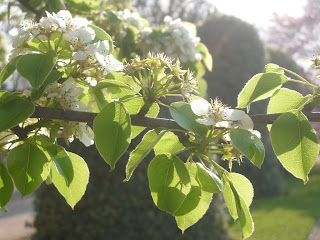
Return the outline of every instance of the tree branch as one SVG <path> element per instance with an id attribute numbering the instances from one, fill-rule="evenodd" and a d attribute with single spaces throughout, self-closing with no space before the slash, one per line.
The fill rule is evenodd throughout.
<path id="1" fill-rule="evenodd" d="M 19 0 L 17 1 L 27 9 L 33 13 L 38 17 L 41 17 L 41 12 L 34 8 L 30 5 L 28 0 Z"/>
<path id="2" fill-rule="evenodd" d="M 30 116 L 33 118 L 39 118 L 60 120 L 69 121 L 83 122 L 92 123 L 97 115 L 97 113 L 82 112 L 72 111 L 64 111 L 63 109 L 59 109 L 42 107 L 36 107 L 34 113 Z M 145 127 L 149 128 L 153 128 L 162 127 L 169 129 L 182 129 L 175 121 L 171 119 L 159 118 L 154 118 L 138 115 L 131 115 L 131 121 L 132 125 Z M 282 114 L 259 114 L 255 115 L 250 115 L 255 125 L 264 125 L 271 124 Z M 320 112 L 315 112 L 311 113 L 307 112 L 309 113 L 304 113 L 310 122 L 320 122 Z"/>
<path id="3" fill-rule="evenodd" d="M 35 107 L 35 112 L 30 116 L 33 118 L 40 118 L 60 120 L 69 121 L 83 122 L 92 123 L 97 115 L 97 113 L 82 112 L 74 111 L 66 111 L 62 109 L 49 108 L 43 107 Z M 132 125 L 141 126 L 151 128 L 163 127 L 169 129 L 182 129 L 175 121 L 171 119 L 157 118 L 153 118 L 140 115 L 131 115 L 131 121 Z"/>

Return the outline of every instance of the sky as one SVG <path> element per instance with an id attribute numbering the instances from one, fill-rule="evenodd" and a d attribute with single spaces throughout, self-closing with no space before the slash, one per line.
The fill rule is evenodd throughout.
<path id="1" fill-rule="evenodd" d="M 257 0 L 211 0 L 220 12 L 230 15 L 233 15 L 244 20 L 245 21 L 254 25 L 258 28 L 263 29 L 270 25 L 270 20 L 275 12 L 280 15 L 301 16 L 303 12 L 303 8 L 308 0 L 269 0 L 265 1 Z"/>

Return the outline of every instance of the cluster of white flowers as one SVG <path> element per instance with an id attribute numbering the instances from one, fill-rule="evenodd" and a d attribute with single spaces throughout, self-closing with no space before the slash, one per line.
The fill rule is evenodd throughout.
<path id="1" fill-rule="evenodd" d="M 190 103 L 192 111 L 198 116 L 203 117 L 195 120 L 200 123 L 208 126 L 215 125 L 215 127 L 232 128 L 240 128 L 245 129 L 250 131 L 260 138 L 260 134 L 257 130 L 253 130 L 254 124 L 252 120 L 249 115 L 247 115 L 244 111 L 236 109 L 231 109 L 223 105 L 220 101 L 216 99 L 213 104 L 211 104 L 205 100 L 194 100 Z"/>
<path id="2" fill-rule="evenodd" d="M 19 28 L 12 29 L 9 33 L 12 37 L 13 43 L 13 48 L 10 59 L 20 54 L 24 54 L 28 51 L 23 44 L 33 38 L 37 38 L 43 41 L 47 39 L 46 34 L 58 31 L 62 32 L 62 38 L 69 43 L 72 51 L 74 60 L 81 61 L 87 61 L 90 63 L 98 62 L 100 65 L 99 69 L 104 74 L 113 71 L 119 71 L 123 69 L 123 64 L 115 59 L 110 53 L 109 43 L 108 40 L 93 42 L 96 36 L 95 30 L 90 27 L 87 19 L 77 17 L 73 18 L 69 11 L 65 10 L 61 10 L 57 14 L 53 13 L 51 14 L 46 11 L 47 17 L 41 17 L 39 24 L 31 21 L 24 21 Z"/>
<path id="3" fill-rule="evenodd" d="M 165 25 L 162 31 L 160 39 L 152 39 L 151 37 L 153 30 L 148 27 L 143 29 L 141 33 L 141 39 L 146 45 L 151 47 L 148 51 L 163 52 L 169 56 L 175 58 L 179 58 L 182 63 L 189 62 L 197 61 L 201 61 L 202 57 L 197 47 L 200 41 L 200 38 L 196 36 L 195 29 L 191 26 L 183 22 L 179 18 L 174 20 L 170 16 L 166 16 L 164 20 Z"/>
<path id="4" fill-rule="evenodd" d="M 91 111 L 92 107 L 93 106 L 87 106 L 82 102 L 79 100 L 79 96 L 80 96 L 84 89 L 78 86 L 74 79 L 71 77 L 61 84 L 59 84 L 56 82 L 50 84 L 46 87 L 45 92 L 47 94 L 47 98 L 52 98 L 54 97 L 59 103 L 64 110 L 83 111 Z"/>
<path id="5" fill-rule="evenodd" d="M 132 12 L 128 9 L 123 9 L 125 10 L 116 12 L 116 15 L 123 21 L 124 21 L 130 26 L 136 27 L 138 30 L 142 30 L 144 26 L 143 21 L 139 14 L 136 12 Z"/>

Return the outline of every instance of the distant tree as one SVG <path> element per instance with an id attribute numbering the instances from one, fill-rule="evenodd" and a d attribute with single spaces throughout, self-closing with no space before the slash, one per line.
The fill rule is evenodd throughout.
<path id="1" fill-rule="evenodd" d="M 291 55 L 295 55 L 296 57 L 303 58 L 312 57 L 312 55 L 320 53 L 320 43 L 319 39 L 320 29 L 319 23 L 320 19 L 319 11 L 320 13 L 320 0 L 307 0 L 307 3 L 304 9 L 304 14 L 300 17 L 295 17 L 279 15 L 274 15 L 273 22 L 275 23 L 268 30 L 266 40 L 267 44 L 281 49 Z"/>
<path id="2" fill-rule="evenodd" d="M 180 18 L 185 21 L 188 21 L 193 23 L 197 23 L 203 20 L 212 13 L 217 11 L 212 2 L 205 0 L 169 0 L 165 1 L 151 0 L 147 1 L 143 0 L 132 0 L 132 6 L 136 7 L 140 14 L 148 20 L 152 24 L 161 24 L 165 16 L 170 16 L 173 18 Z"/>

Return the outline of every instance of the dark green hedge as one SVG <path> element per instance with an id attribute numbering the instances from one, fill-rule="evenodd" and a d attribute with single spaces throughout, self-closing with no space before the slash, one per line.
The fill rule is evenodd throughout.
<path id="1" fill-rule="evenodd" d="M 131 180 L 125 183 L 123 181 L 125 177 L 124 171 L 128 154 L 122 158 L 113 171 L 109 172 L 110 168 L 101 158 L 94 147 L 87 148 L 83 147 L 81 143 L 73 144 L 70 150 L 79 154 L 87 161 L 91 173 L 88 187 L 84 198 L 76 205 L 74 211 L 69 207 L 63 198 L 52 185 L 48 186 L 43 184 L 37 193 L 35 202 L 36 214 L 34 225 L 36 232 L 32 239 L 43 240 L 86 240 L 90 239 L 99 240 L 113 239 L 117 240 L 126 239 L 191 239 L 213 239 L 220 240 L 227 239 L 227 227 L 228 215 L 225 211 L 225 206 L 220 196 L 216 194 L 207 214 L 194 226 L 189 229 L 182 235 L 180 230 L 177 227 L 173 217 L 156 208 L 152 200 L 148 185 L 147 174 L 147 165 L 150 160 L 145 160 L 144 164 L 137 168 Z"/>

